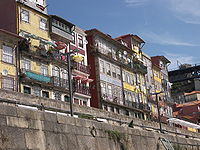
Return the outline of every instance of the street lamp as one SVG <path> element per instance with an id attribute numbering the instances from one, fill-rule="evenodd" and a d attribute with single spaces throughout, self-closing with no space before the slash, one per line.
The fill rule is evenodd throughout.
<path id="1" fill-rule="evenodd" d="M 73 118 L 73 93 L 72 80 L 72 76 L 71 61 L 71 55 L 79 51 L 80 50 L 76 49 L 75 50 L 68 52 L 63 55 L 66 55 L 67 57 L 67 61 L 68 75 L 69 88 L 69 92 L 70 104 L 70 114 Z"/>
<path id="2" fill-rule="evenodd" d="M 156 97 L 156 102 L 158 114 L 158 119 L 159 125 L 160 129 L 159 127 L 161 133 L 163 133 L 161 121 L 160 108 L 158 100 L 158 95 L 164 92 L 162 90 L 161 92 L 153 93 L 150 95 L 155 95 Z"/>

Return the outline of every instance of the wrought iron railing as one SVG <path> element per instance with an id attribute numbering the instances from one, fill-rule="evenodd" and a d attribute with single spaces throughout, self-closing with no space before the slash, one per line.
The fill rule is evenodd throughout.
<path id="1" fill-rule="evenodd" d="M 90 74 L 90 67 L 83 64 L 77 63 L 78 62 L 73 62 L 73 69 L 75 69 L 79 71 L 83 72 L 87 74 Z"/>
<path id="2" fill-rule="evenodd" d="M 75 83 L 74 82 L 74 87 L 73 87 L 75 92 L 85 95 L 91 96 L 90 90 L 89 87 L 88 88 L 85 84 Z"/>
<path id="3" fill-rule="evenodd" d="M 69 89 L 68 88 L 69 86 L 68 81 L 69 80 L 65 79 L 53 76 L 51 79 L 54 86 L 65 88 Z"/>

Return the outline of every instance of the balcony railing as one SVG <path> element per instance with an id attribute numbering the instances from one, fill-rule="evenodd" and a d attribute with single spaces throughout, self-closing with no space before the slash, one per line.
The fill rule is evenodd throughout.
<path id="1" fill-rule="evenodd" d="M 81 94 L 89 96 L 91 96 L 90 90 L 89 87 L 88 87 L 84 84 L 82 84 L 74 83 L 74 91 Z"/>
<path id="2" fill-rule="evenodd" d="M 126 99 L 125 104 L 125 105 L 131 108 L 134 108 L 142 110 L 150 111 L 150 106 L 149 108 L 148 104 L 144 104 L 135 102 L 127 101 Z"/>
<path id="3" fill-rule="evenodd" d="M 73 62 L 73 69 L 75 69 L 84 73 L 89 74 L 90 74 L 90 67 L 76 62 Z"/>
<path id="4" fill-rule="evenodd" d="M 68 80 L 57 77 L 53 76 L 51 79 L 54 86 L 58 87 L 62 87 L 63 88 L 68 89 L 68 84 L 69 86 L 68 81 Z"/>

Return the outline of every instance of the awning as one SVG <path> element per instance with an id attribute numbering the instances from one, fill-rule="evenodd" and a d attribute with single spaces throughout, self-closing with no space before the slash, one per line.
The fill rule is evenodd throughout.
<path id="1" fill-rule="evenodd" d="M 186 121 L 175 118 L 171 118 L 167 120 L 170 122 L 168 123 L 172 123 L 177 124 L 182 126 L 191 128 L 196 129 L 200 129 L 200 125 L 199 125 Z"/>
<path id="2" fill-rule="evenodd" d="M 78 80 L 82 79 L 83 77 L 76 75 L 78 76 L 74 76 L 73 79 Z"/>
<path id="3" fill-rule="evenodd" d="M 88 81 L 89 83 L 95 81 L 92 79 L 88 79 Z"/>

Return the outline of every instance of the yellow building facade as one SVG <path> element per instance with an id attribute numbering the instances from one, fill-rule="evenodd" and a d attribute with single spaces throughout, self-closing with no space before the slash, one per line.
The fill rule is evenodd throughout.
<path id="1" fill-rule="evenodd" d="M 17 33 L 27 39 L 28 43 L 31 46 L 27 47 L 29 48 L 28 53 L 32 51 L 37 53 L 37 51 L 41 46 L 48 50 L 49 47 L 48 42 L 52 42 L 51 41 L 49 34 L 48 23 L 48 15 L 35 9 L 34 9 L 27 4 L 27 5 L 22 4 L 17 2 L 16 12 L 17 14 Z M 40 59 L 36 59 L 29 56 L 30 55 L 22 54 L 20 58 L 20 70 L 21 74 L 25 74 L 36 78 L 43 78 L 47 80 L 50 80 L 50 76 L 52 73 L 52 65 L 48 62 L 46 62 Z M 24 93 L 33 94 L 35 86 L 36 85 L 28 84 L 25 82 L 21 82 L 20 87 L 20 92 Z M 48 89 L 44 88 L 41 88 L 41 92 L 44 91 L 48 93 L 48 98 L 53 98 L 52 90 Z M 32 55 L 36 55 L 33 52 Z"/>
<path id="2" fill-rule="evenodd" d="M 18 85 L 17 66 L 17 61 L 16 54 L 18 49 L 17 45 L 19 40 L 21 39 L 19 36 L 9 32 L 0 29 L 0 77 L 0 88 L 14 91 L 18 91 Z"/>
<path id="3" fill-rule="evenodd" d="M 48 15 L 45 14 L 33 9 L 33 8 L 27 6 L 20 3 L 17 3 L 17 16 L 19 16 L 15 19 L 17 19 L 17 31 L 19 35 L 24 35 L 23 32 L 27 33 L 37 36 L 31 39 L 31 45 L 35 46 L 39 46 L 41 41 L 36 38 L 38 37 L 45 40 L 49 41 L 50 39 L 48 28 Z"/>
<path id="4" fill-rule="evenodd" d="M 145 85 L 145 80 L 142 74 L 138 73 L 134 73 L 129 71 L 125 69 L 122 69 L 123 86 L 125 99 L 125 103 L 127 103 L 131 102 L 135 104 L 136 105 L 140 103 L 141 104 L 147 104 L 146 90 Z M 144 117 L 145 121 L 147 118 L 147 114 L 143 113 L 142 117 Z M 137 106 L 136 107 L 137 109 Z"/>

